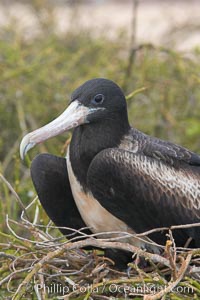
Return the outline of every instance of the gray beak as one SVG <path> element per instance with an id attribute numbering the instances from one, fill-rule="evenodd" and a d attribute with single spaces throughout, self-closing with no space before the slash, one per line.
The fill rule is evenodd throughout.
<path id="1" fill-rule="evenodd" d="M 50 138 L 58 135 L 69 130 L 69 129 L 74 128 L 82 124 L 87 123 L 87 116 L 95 110 L 91 109 L 82 105 L 78 100 L 74 100 L 68 107 L 61 115 L 54 120 L 48 124 L 24 136 L 21 142 L 20 147 L 20 155 L 22 160 L 23 160 L 27 152 L 37 144 L 38 144 Z"/>

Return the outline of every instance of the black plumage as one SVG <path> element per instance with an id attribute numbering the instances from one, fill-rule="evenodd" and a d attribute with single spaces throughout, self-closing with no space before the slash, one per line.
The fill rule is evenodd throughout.
<path id="1" fill-rule="evenodd" d="M 149 136 L 129 126 L 126 102 L 123 92 L 116 84 L 109 80 L 99 78 L 88 81 L 78 88 L 72 95 L 71 103 L 65 112 L 53 122 L 25 136 L 21 144 L 21 157 L 36 144 L 71 128 L 75 128 L 68 151 L 67 160 L 49 155 L 40 155 L 35 158 L 31 167 L 33 181 L 41 202 L 50 218 L 59 226 L 64 226 L 78 228 L 88 225 L 92 232 L 107 231 L 113 229 L 138 233 L 158 227 L 200 222 L 200 156 L 178 145 Z M 200 227 L 192 227 L 184 230 L 176 230 L 174 234 L 177 245 L 183 246 L 189 237 L 193 238 L 192 247 L 200 247 Z M 165 234 L 156 233 L 150 236 L 155 242 L 163 244 L 166 239 Z M 132 243 L 142 247 L 149 248 L 152 252 L 156 251 L 154 247 L 149 246 L 148 239 L 143 244 L 133 239 Z"/>
<path id="2" fill-rule="evenodd" d="M 69 235 L 73 233 L 71 230 L 64 229 L 61 227 L 65 227 L 72 228 L 78 230 L 85 227 L 85 225 L 77 208 L 74 201 L 69 182 L 66 166 L 66 160 L 67 159 L 44 153 L 46 154 L 40 154 L 36 156 L 32 163 L 31 168 L 31 176 L 39 197 L 44 208 L 49 217 L 57 226 L 61 228 L 61 232 L 65 235 Z M 86 233 L 91 233 L 88 229 Z"/>

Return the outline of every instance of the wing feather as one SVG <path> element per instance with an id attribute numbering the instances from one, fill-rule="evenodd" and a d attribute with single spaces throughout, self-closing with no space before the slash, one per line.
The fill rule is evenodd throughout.
<path id="1" fill-rule="evenodd" d="M 197 154 L 183 147 L 173 143 L 153 137 L 147 135 L 137 129 L 131 128 L 129 134 L 125 136 L 121 143 L 120 148 L 133 152 L 141 153 L 146 156 L 151 157 L 164 162 L 170 165 L 177 167 L 182 163 L 184 163 L 193 166 L 200 166 L 200 155 Z M 199 172 L 200 174 L 200 167 Z"/>
<path id="2" fill-rule="evenodd" d="M 114 148 L 104 150 L 97 155 L 93 160 L 89 168 L 87 177 L 88 185 L 96 199 L 110 212 L 123 221 L 137 232 L 145 231 L 157 227 L 167 226 L 192 223 L 200 221 L 200 178 L 199 169 L 187 166 L 177 169 L 161 160 L 158 160 L 140 153 L 134 153 L 122 149 Z M 200 237 L 200 233 L 197 228 L 196 231 L 191 230 L 192 237 L 196 238 L 197 232 Z M 179 233 L 178 238 L 182 241 L 184 233 Z"/>

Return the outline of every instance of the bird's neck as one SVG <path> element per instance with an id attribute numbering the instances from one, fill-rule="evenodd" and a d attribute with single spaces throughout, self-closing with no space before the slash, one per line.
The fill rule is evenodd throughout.
<path id="1" fill-rule="evenodd" d="M 106 120 L 103 124 L 96 123 L 83 125 L 76 128 L 73 133 L 72 140 L 70 144 L 70 150 L 69 152 L 70 156 L 70 160 L 73 171 L 76 177 L 86 191 L 87 177 L 87 173 L 91 162 L 96 155 L 101 151 L 108 148 L 119 147 L 120 143 L 123 138 L 128 132 L 130 128 L 128 120 L 121 120 L 115 123 Z"/>

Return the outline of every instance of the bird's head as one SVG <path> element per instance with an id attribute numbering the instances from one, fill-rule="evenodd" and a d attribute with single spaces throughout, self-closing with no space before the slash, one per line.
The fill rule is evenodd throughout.
<path id="1" fill-rule="evenodd" d="M 73 128 L 86 124 L 91 125 L 89 124 L 104 122 L 107 120 L 118 123 L 124 116 L 128 125 L 127 114 L 127 110 L 125 97 L 119 86 L 113 82 L 113 81 L 101 78 L 96 79 L 93 79 L 86 82 L 75 90 L 72 94 L 70 104 L 64 112 L 54 120 L 48 124 L 28 134 L 22 139 L 20 147 L 20 155 L 23 160 L 28 151 L 36 145 L 52 137 L 56 136 Z"/>

